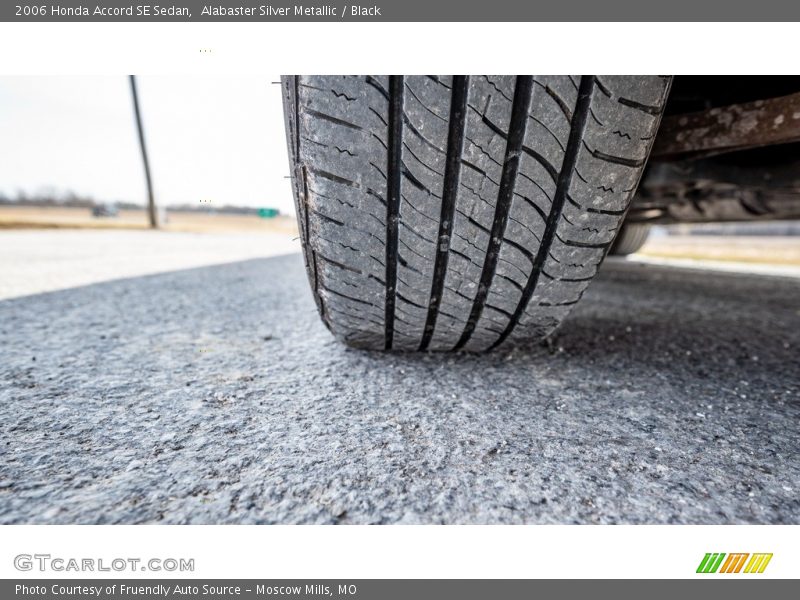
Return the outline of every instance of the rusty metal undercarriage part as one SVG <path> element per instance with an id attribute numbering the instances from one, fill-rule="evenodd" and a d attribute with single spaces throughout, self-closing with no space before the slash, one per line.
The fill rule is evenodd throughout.
<path id="1" fill-rule="evenodd" d="M 799 219 L 800 215 L 800 144 L 796 144 L 800 139 L 800 92 L 791 95 L 715 108 L 699 112 L 667 116 L 663 119 L 650 158 L 650 162 L 630 209 L 626 222 L 637 223 L 671 223 Z M 782 150 L 765 160 L 763 154 L 783 144 Z"/>
<path id="2" fill-rule="evenodd" d="M 698 112 L 668 116 L 663 118 L 651 155 L 651 160 L 677 160 L 710 156 L 722 153 L 800 141 L 800 93 L 790 95 L 721 107 Z"/>

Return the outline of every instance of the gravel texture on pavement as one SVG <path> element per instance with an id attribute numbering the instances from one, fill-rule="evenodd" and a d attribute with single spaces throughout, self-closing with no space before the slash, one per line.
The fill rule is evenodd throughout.
<path id="1" fill-rule="evenodd" d="M 481 356 L 366 353 L 346 348 L 331 337 L 316 314 L 299 254 L 118 280 L 0 301 L 0 523 L 800 523 L 800 281 L 610 261 L 550 344 Z"/>

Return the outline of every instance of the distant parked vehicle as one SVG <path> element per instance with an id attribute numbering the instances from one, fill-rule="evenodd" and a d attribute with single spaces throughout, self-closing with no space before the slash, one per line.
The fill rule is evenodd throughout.
<path id="1" fill-rule="evenodd" d="M 92 216 L 98 218 L 113 218 L 118 216 L 119 214 L 118 208 L 112 204 L 100 204 L 102 205 L 97 205 L 92 208 Z"/>

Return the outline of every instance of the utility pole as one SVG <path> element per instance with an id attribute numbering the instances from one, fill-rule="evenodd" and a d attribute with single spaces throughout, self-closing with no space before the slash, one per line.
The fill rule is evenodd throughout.
<path id="1" fill-rule="evenodd" d="M 148 212 L 150 227 L 155 229 L 159 226 L 154 196 L 147 152 L 137 91 L 135 75 L 129 75 L 133 102 L 140 146 L 143 161 L 148 197 Z"/>

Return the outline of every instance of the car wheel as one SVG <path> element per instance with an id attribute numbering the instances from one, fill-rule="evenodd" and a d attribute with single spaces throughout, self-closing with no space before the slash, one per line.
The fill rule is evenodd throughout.
<path id="1" fill-rule="evenodd" d="M 643 247 L 648 237 L 650 230 L 650 226 L 646 224 L 630 223 L 625 223 L 620 230 L 611 247 L 610 254 L 614 255 L 623 256 L 635 253 Z"/>
<path id="2" fill-rule="evenodd" d="M 556 328 L 581 297 L 613 242 L 645 166 L 670 86 L 669 76 L 292 76 L 283 78 L 285 112 L 294 190 L 306 264 L 321 318 L 334 335 L 351 345 L 368 349 L 485 351 L 505 343 L 538 340 Z"/>

